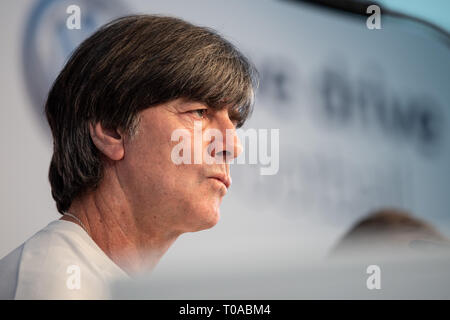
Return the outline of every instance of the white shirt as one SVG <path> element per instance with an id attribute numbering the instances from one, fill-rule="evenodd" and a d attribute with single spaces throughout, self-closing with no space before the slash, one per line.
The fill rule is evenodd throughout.
<path id="1" fill-rule="evenodd" d="M 72 222 L 63 220 L 57 220 L 52 222 L 46 227 L 38 232 L 19 247 L 14 250 L 0 261 L 0 299 L 111 299 L 110 285 L 116 281 L 129 280 L 129 276 L 121 269 L 102 251 L 81 226 Z"/>

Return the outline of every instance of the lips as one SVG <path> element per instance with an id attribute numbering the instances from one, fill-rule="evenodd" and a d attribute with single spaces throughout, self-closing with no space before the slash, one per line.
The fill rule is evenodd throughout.
<path id="1" fill-rule="evenodd" d="M 231 179 L 228 175 L 224 174 L 218 174 L 208 177 L 211 178 L 216 179 L 218 180 L 224 184 L 227 189 L 230 187 L 231 183 Z"/>

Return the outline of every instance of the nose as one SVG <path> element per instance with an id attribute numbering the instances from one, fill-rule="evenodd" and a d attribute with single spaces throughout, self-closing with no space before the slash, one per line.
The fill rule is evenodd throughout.
<path id="1" fill-rule="evenodd" d="M 214 148 L 211 154 L 212 157 L 218 159 L 223 159 L 224 162 L 227 163 L 237 157 L 242 153 L 243 149 L 241 142 L 237 134 L 236 129 L 234 124 L 229 117 L 227 110 L 220 110 L 218 113 L 216 130 L 217 128 L 222 134 L 222 141 L 218 141 L 214 144 Z"/>

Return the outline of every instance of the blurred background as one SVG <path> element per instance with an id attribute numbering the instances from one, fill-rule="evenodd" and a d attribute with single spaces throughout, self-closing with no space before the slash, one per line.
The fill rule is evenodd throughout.
<path id="1" fill-rule="evenodd" d="M 232 165 L 233 184 L 222 204 L 220 222 L 213 229 L 181 236 L 160 262 L 151 277 L 164 280 L 163 285 L 167 288 L 191 271 L 202 278 L 225 282 L 231 277 L 244 277 L 259 270 L 296 274 L 296 266 L 321 261 L 352 226 L 371 213 L 386 208 L 401 210 L 432 225 L 444 236 L 450 235 L 450 16 L 450 2 L 444 0 L 418 1 L 285 1 L 277 0 L 221 1 L 199 0 L 190 1 L 88 0 L 32 0 L 0 2 L 2 55 L 0 80 L 1 100 L 0 135 L 2 150 L 0 169 L 0 257 L 4 256 L 53 220 L 60 218 L 51 195 L 47 175 L 52 149 L 51 135 L 43 114 L 43 107 L 48 89 L 74 48 L 101 25 L 116 17 L 132 13 L 157 13 L 180 17 L 193 23 L 214 28 L 231 41 L 254 62 L 261 75 L 254 113 L 244 128 L 280 129 L 279 170 L 275 175 L 260 176 L 260 165 Z M 381 29 L 368 29 L 366 8 L 373 3 L 381 5 Z M 75 4 L 81 8 L 81 30 L 66 28 L 67 6 Z M 271 298 L 278 297 L 273 290 Z"/>

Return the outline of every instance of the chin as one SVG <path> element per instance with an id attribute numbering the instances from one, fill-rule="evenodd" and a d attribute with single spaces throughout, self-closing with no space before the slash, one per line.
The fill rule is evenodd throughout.
<path id="1" fill-rule="evenodd" d="M 219 222 L 220 218 L 220 211 L 218 210 L 211 218 L 209 222 L 209 224 L 208 229 L 213 227 Z"/>
<path id="2" fill-rule="evenodd" d="M 201 214 L 202 215 L 196 217 L 197 221 L 196 226 L 194 232 L 209 229 L 213 227 L 219 222 L 220 218 L 220 209 L 212 210 L 211 209 L 207 212 L 205 212 Z"/>

